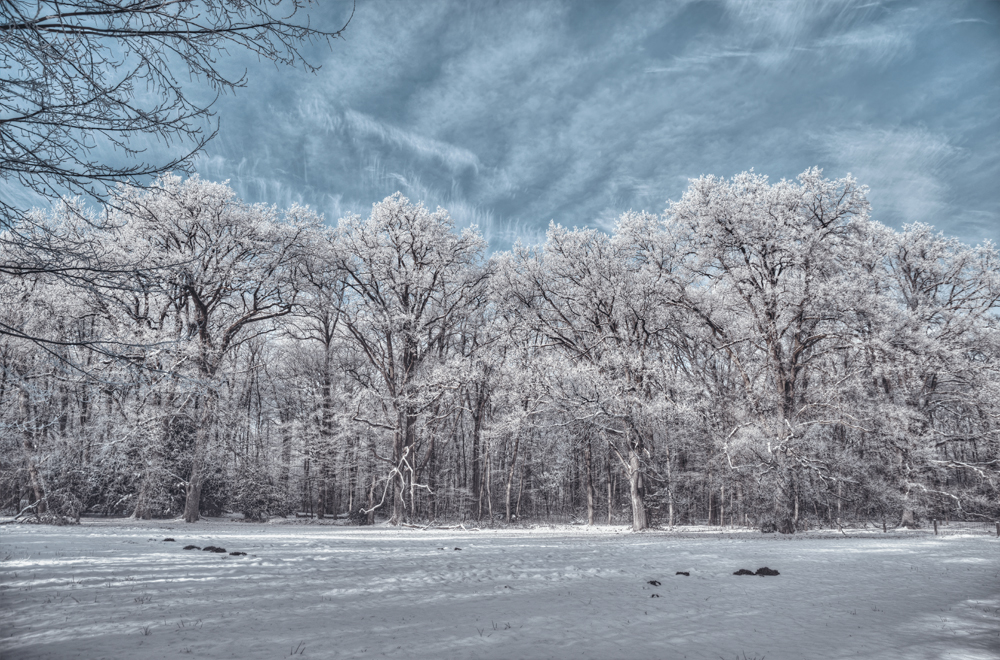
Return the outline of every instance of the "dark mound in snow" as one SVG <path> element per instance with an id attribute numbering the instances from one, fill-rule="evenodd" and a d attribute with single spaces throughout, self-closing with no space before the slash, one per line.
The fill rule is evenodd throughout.
<path id="1" fill-rule="evenodd" d="M 652 595 L 651 593 L 651 598 L 661 597 L 658 595 L 660 594 L 653 593 Z"/>
<path id="2" fill-rule="evenodd" d="M 463 549 L 462 548 L 456 547 L 454 549 L 455 551 L 459 551 Z"/>
<path id="3" fill-rule="evenodd" d="M 238 551 L 228 553 L 232 556 L 244 556 L 247 554 L 246 552 Z"/>
<path id="4" fill-rule="evenodd" d="M 762 567 L 757 570 L 756 575 L 763 576 L 776 576 L 780 574 L 777 570 L 774 570 L 767 567 Z"/>
<path id="5" fill-rule="evenodd" d="M 192 545 L 188 545 L 183 548 L 185 550 L 198 550 L 202 549 L 198 546 Z"/>
<path id="6" fill-rule="evenodd" d="M 737 575 L 754 575 L 756 574 L 752 571 L 745 569 L 740 569 L 732 574 Z"/>
<path id="7" fill-rule="evenodd" d="M 225 548 L 213 546 L 207 546 L 201 549 L 204 551 L 220 553 L 223 553 L 227 552 Z"/>
<path id="8" fill-rule="evenodd" d="M 163 542 L 175 542 L 175 539 L 171 538 L 165 538 L 164 537 Z"/>
<path id="9" fill-rule="evenodd" d="M 690 574 L 689 572 L 679 571 L 674 575 L 677 575 L 690 576 Z"/>
<path id="10" fill-rule="evenodd" d="M 661 584 L 659 581 L 655 580 L 652 580 L 648 581 L 648 584 L 655 586 L 660 586 Z"/>

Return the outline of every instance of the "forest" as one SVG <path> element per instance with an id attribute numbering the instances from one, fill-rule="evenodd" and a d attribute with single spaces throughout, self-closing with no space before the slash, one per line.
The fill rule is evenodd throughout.
<path id="1" fill-rule="evenodd" d="M 335 517 L 356 524 L 474 521 L 479 526 L 566 522 L 631 525 L 632 529 L 690 524 L 746 526 L 783 533 L 846 525 L 920 526 L 934 519 L 988 520 L 1000 516 L 1000 256 L 992 244 L 969 246 L 920 223 L 893 229 L 872 219 L 866 188 L 851 177 L 833 180 L 812 168 L 793 180 L 772 181 L 758 173 L 698 178 L 659 214 L 629 211 L 608 231 L 550 225 L 543 243 L 493 252 L 475 227 L 458 230 L 445 209 L 431 210 L 398 194 L 374 204 L 370 214 L 328 223 L 308 208 L 246 204 L 226 184 L 165 174 L 148 187 L 119 186 L 101 211 L 69 198 L 5 228 L 0 262 L 19 265 L 0 276 L 0 508 L 25 521 L 72 523 L 87 515 L 198 519 L 232 513 L 257 522 L 275 516 Z"/>

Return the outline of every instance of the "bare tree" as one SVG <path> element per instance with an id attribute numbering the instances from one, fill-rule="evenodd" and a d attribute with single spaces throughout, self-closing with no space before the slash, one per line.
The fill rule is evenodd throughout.
<path id="1" fill-rule="evenodd" d="M 304 10 L 311 0 L 96 0 L 43 1 L 7 0 L 0 4 L 0 172 L 0 183 L 16 182 L 42 196 L 53 198 L 65 194 L 84 194 L 102 200 L 108 186 L 186 167 L 216 132 L 209 123 L 217 96 L 246 85 L 246 71 L 235 78 L 219 68 L 219 55 L 244 50 L 277 64 L 318 69 L 303 58 L 300 48 L 305 42 L 328 42 L 342 35 L 346 25 L 333 32 L 312 27 Z M 145 137 L 168 145 L 185 144 L 183 152 L 160 160 L 144 158 Z M 7 229 L 24 216 L 24 209 L 0 198 L 0 220 Z M 182 81 L 196 79 L 213 91 L 216 97 L 206 103 L 185 92 Z M 106 162 L 94 154 L 109 147 L 124 157 L 123 162 Z"/>

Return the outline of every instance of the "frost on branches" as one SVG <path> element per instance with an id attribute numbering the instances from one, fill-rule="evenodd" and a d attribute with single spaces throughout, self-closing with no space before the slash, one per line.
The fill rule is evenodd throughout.
<path id="1" fill-rule="evenodd" d="M 338 516 L 359 524 L 375 522 L 572 520 L 631 524 L 634 529 L 698 522 L 792 532 L 816 525 L 918 525 L 929 517 L 991 519 L 998 516 L 1000 461 L 1000 262 L 992 244 L 970 247 L 920 224 L 893 230 L 871 219 L 865 188 L 849 177 L 831 181 L 812 168 L 793 181 L 773 182 L 751 171 L 728 180 L 703 176 L 661 214 L 626 212 L 611 233 L 552 225 L 543 244 L 492 254 L 475 227 L 458 232 L 444 209 L 430 210 L 397 194 L 374 205 L 368 217 L 348 217 L 331 227 L 307 209 L 243 204 L 225 184 L 166 176 L 147 189 L 120 188 L 100 218 L 70 199 L 33 216 L 3 242 L 3 263 L 34 263 L 40 243 L 57 267 L 15 269 L 1 279 L 0 506 L 26 520 L 74 521 L 84 513 L 196 519 L 230 511 L 258 521 L 276 515 Z"/>

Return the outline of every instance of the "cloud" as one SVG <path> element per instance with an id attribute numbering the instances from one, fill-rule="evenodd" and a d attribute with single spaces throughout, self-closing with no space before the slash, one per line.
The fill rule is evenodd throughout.
<path id="1" fill-rule="evenodd" d="M 874 213 L 885 222 L 895 224 L 922 222 L 936 225 L 948 207 L 949 188 L 946 175 L 961 157 L 963 150 L 949 143 L 945 136 L 933 133 L 924 128 L 907 128 L 891 129 L 867 127 L 837 129 L 818 136 L 822 148 L 833 165 L 839 169 L 850 169 L 856 177 L 870 187 Z"/>
<path id="2" fill-rule="evenodd" d="M 199 165 L 206 176 L 232 179 L 240 193 L 256 201 L 310 203 L 333 220 L 346 213 L 367 213 L 372 203 L 399 189 L 412 199 L 448 208 L 459 225 L 478 224 L 497 248 L 539 237 L 549 222 L 609 227 L 616 215 L 631 208 L 658 211 L 683 192 L 687 179 L 707 172 L 727 176 L 753 167 L 777 180 L 818 164 L 833 177 L 851 171 L 871 187 L 878 218 L 895 224 L 924 218 L 944 230 L 1000 237 L 1000 194 L 988 180 L 997 174 L 1000 92 L 995 84 L 1000 67 L 1000 38 L 981 24 L 996 22 L 997 12 L 980 3 L 754 2 L 518 3 L 363 3 L 342 42 L 321 56 L 323 67 L 317 75 L 251 70 L 251 86 L 237 98 L 220 101 L 223 133 Z"/>
<path id="3" fill-rule="evenodd" d="M 299 105 L 296 123 L 301 126 L 309 126 L 314 128 L 313 136 L 337 137 L 357 143 L 376 143 L 375 151 L 402 150 L 419 159 L 427 161 L 428 166 L 441 165 L 456 173 L 470 168 L 476 174 L 481 165 L 477 156 L 471 151 L 446 142 L 428 137 L 416 131 L 406 130 L 349 107 L 331 111 L 317 98 Z"/>

